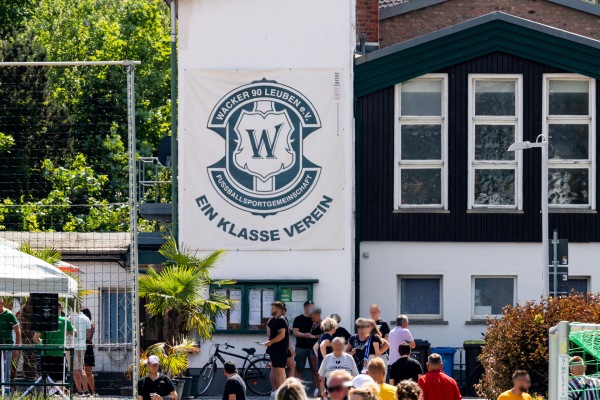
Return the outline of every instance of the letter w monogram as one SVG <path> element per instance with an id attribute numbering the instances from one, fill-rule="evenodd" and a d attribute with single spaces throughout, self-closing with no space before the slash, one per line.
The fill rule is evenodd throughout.
<path id="1" fill-rule="evenodd" d="M 253 157 L 251 158 L 260 159 L 265 158 L 262 155 L 262 150 L 264 146 L 266 154 L 266 158 L 275 158 L 274 152 L 277 141 L 283 124 L 275 125 L 275 133 L 272 141 L 270 141 L 269 133 L 267 129 L 263 129 L 260 134 L 260 138 L 257 142 L 256 131 L 251 129 L 247 130 L 249 137 L 253 153 Z"/>

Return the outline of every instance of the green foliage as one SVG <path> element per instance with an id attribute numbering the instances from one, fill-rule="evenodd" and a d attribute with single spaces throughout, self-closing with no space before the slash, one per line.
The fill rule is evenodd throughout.
<path id="1" fill-rule="evenodd" d="M 44 231 L 124 231 L 128 229 L 128 182 L 126 74 L 123 67 L 97 67 L 0 68 L 0 114 L 4 115 L 0 133 L 0 153 L 9 156 L 0 158 L 0 175 L 9 176 L 14 185 L 0 187 L 0 199 L 22 207 L 0 207 L 0 229 Z M 170 132 L 170 74 L 169 11 L 163 0 L 5 0 L 0 7 L 0 57 L 5 61 L 28 61 L 139 60 L 143 63 L 136 68 L 136 121 L 139 153 L 144 156 L 151 155 L 159 140 Z"/>
<path id="2" fill-rule="evenodd" d="M 18 250 L 24 253 L 40 259 L 48 263 L 53 265 L 57 263 L 61 260 L 61 255 L 60 251 L 54 248 L 50 248 L 36 249 L 32 248 L 28 242 L 24 242 L 19 246 Z"/>
<path id="3" fill-rule="evenodd" d="M 164 373 L 171 377 L 178 377 L 183 375 L 188 369 L 188 355 L 193 354 L 199 354 L 199 349 L 196 340 L 183 336 L 176 340 L 177 344 L 173 345 L 162 342 L 149 346 L 146 350 L 141 352 L 139 361 L 140 371 L 140 376 L 144 376 L 148 374 L 147 359 L 150 355 L 155 355 L 159 358 L 161 367 Z M 128 379 L 132 379 L 133 364 L 128 367 L 126 375 Z"/>
<path id="4" fill-rule="evenodd" d="M 480 357 L 485 373 L 477 389 L 480 396 L 484 398 L 497 398 L 499 394 L 511 387 L 511 374 L 518 369 L 524 369 L 530 372 L 532 380 L 532 393 L 536 393 L 542 396 L 547 396 L 548 384 L 548 332 L 551 327 L 564 320 L 591 323 L 600 323 L 600 294 L 588 295 L 573 294 L 567 297 L 542 299 L 538 302 L 528 302 L 524 304 L 505 308 L 501 319 L 490 319 L 485 336 L 486 344 Z"/>
<path id="5" fill-rule="evenodd" d="M 221 281 L 217 282 L 210 279 L 210 270 L 218 264 L 224 255 L 222 251 L 213 252 L 204 257 L 200 257 L 186 249 L 178 249 L 176 242 L 171 237 L 160 249 L 161 254 L 167 258 L 166 266 L 160 272 L 151 267 L 139 279 L 139 289 L 140 297 L 146 301 L 146 311 L 150 316 L 144 324 L 144 329 L 161 329 L 170 346 L 176 346 L 178 338 L 194 333 L 201 339 L 206 339 L 210 338 L 214 329 L 214 317 L 229 310 L 234 303 L 228 299 L 212 295 L 205 297 L 211 284 L 228 284 L 232 282 Z"/>
<path id="6" fill-rule="evenodd" d="M 1 132 L 0 133 L 0 153 L 8 151 L 14 144 L 14 138 L 10 135 L 5 134 Z"/>
<path id="7" fill-rule="evenodd" d="M 37 201 L 22 202 L 20 207 L 0 207 L 0 222 L 6 217 L 20 220 L 21 229 L 28 231 L 94 231 L 98 232 L 115 231 L 125 231 L 128 226 L 128 206 L 124 204 L 110 204 L 106 199 L 102 199 L 102 194 L 110 183 L 109 176 L 97 173 L 90 165 L 83 154 L 75 154 L 70 165 L 63 166 L 55 165 L 51 160 L 44 160 L 41 166 L 42 177 L 51 185 L 47 197 Z"/>

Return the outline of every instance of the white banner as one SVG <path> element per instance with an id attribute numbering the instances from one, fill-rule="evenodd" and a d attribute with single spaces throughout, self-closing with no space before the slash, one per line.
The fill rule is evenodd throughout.
<path id="1" fill-rule="evenodd" d="M 196 250 L 283 250 L 342 249 L 344 241 L 344 135 L 350 133 L 345 131 L 343 111 L 343 88 L 341 84 L 341 70 L 319 69 L 260 71 L 222 71 L 186 70 L 184 74 L 184 89 L 179 103 L 183 106 L 179 144 L 180 170 L 180 241 Z"/>

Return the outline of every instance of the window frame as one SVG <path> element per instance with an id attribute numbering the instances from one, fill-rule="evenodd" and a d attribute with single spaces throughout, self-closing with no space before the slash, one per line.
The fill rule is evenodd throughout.
<path id="1" fill-rule="evenodd" d="M 133 345 L 133 319 L 128 325 L 127 320 L 131 315 L 130 311 L 133 306 L 133 294 L 130 288 L 110 287 L 102 287 L 98 292 L 100 309 L 99 320 L 101 322 L 100 327 L 100 334 L 98 334 L 98 345 L 102 347 L 111 346 L 121 346 L 129 347 Z M 111 305 L 110 296 L 112 294 L 128 296 L 129 307 L 124 309 L 125 321 L 125 330 L 124 334 L 125 338 L 125 342 L 120 342 L 118 336 L 119 332 L 117 326 L 117 340 L 115 341 L 111 340 L 110 324 L 110 320 L 107 321 L 105 317 L 105 311 L 107 307 L 109 315 L 112 316 L 110 308 Z M 105 294 L 110 298 L 107 304 L 103 298 Z M 108 330 L 108 340 L 104 339 Z M 132 341 L 127 341 L 130 337 Z"/>
<path id="2" fill-rule="evenodd" d="M 470 301 L 471 305 L 471 320 L 486 320 L 488 316 L 493 318 L 494 317 L 502 317 L 502 314 L 497 314 L 481 315 L 475 313 L 475 283 L 476 279 L 513 279 L 513 299 L 512 306 L 516 305 L 517 301 L 518 280 L 518 276 L 514 275 L 471 275 L 471 297 Z"/>
<path id="3" fill-rule="evenodd" d="M 275 300 L 279 301 L 281 298 L 282 289 L 306 289 L 308 300 L 313 300 L 314 286 L 319 281 L 310 279 L 306 280 L 240 280 L 230 279 L 235 283 L 231 285 L 221 285 L 211 284 L 209 289 L 210 295 L 215 291 L 222 290 L 237 289 L 242 291 L 241 318 L 241 328 L 236 330 L 228 329 L 224 330 L 215 328 L 214 334 L 266 334 L 266 328 L 256 329 L 250 329 L 249 318 L 249 295 L 251 290 L 256 289 L 274 289 L 275 293 Z M 295 316 L 289 315 L 287 317 L 291 325 Z M 213 323 L 217 322 L 214 317 Z"/>
<path id="4" fill-rule="evenodd" d="M 440 285 L 439 296 L 439 306 L 440 314 L 420 314 L 410 313 L 411 319 L 418 320 L 443 320 L 444 310 L 444 302 L 443 298 L 444 292 L 444 279 L 443 275 L 437 274 L 430 275 L 397 275 L 397 305 L 398 315 L 403 314 L 402 309 L 402 280 L 405 279 L 409 280 L 428 279 L 435 279 L 439 280 Z"/>
<path id="5" fill-rule="evenodd" d="M 516 151 L 514 160 L 475 160 L 475 126 L 480 125 L 515 125 L 515 142 L 521 141 L 523 136 L 523 74 L 487 74 L 473 73 L 468 75 L 468 193 L 468 210 L 523 210 L 522 172 L 523 168 L 522 152 Z M 515 81 L 515 116 L 475 116 L 475 84 L 477 80 L 486 81 Z M 515 170 L 515 205 L 501 205 L 475 204 L 475 172 L 478 169 L 501 170 Z"/>
<path id="6" fill-rule="evenodd" d="M 444 73 L 431 73 L 414 78 L 406 82 L 418 80 L 441 81 L 441 116 L 402 116 L 401 112 L 402 96 L 401 83 L 395 85 L 394 128 L 394 210 L 426 209 L 437 210 L 448 210 L 448 74 Z M 414 160 L 402 161 L 401 156 L 401 125 L 441 125 L 442 129 L 441 134 L 441 160 Z M 401 195 L 401 171 L 404 169 L 437 169 L 441 169 L 441 204 L 402 204 Z"/>
<path id="7" fill-rule="evenodd" d="M 576 293 L 580 293 L 586 296 L 588 296 L 591 292 L 591 286 L 592 276 L 590 275 L 572 275 L 574 276 L 569 275 L 568 277 L 568 281 L 585 281 L 586 285 L 586 292 L 584 293 L 580 292 L 576 292 Z M 551 278 L 552 280 L 552 275 Z"/>
<path id="8" fill-rule="evenodd" d="M 542 96 L 542 133 L 549 143 L 549 125 L 563 123 L 563 124 L 586 125 L 582 122 L 587 120 L 588 128 L 588 161 L 578 160 L 554 160 L 549 158 L 548 163 L 548 169 L 583 169 L 583 165 L 587 165 L 588 175 L 588 204 L 548 204 L 549 208 L 558 209 L 573 209 L 596 210 L 596 118 L 596 80 L 583 75 L 571 73 L 548 73 L 543 75 Z M 551 80 L 560 80 L 587 81 L 589 84 L 589 90 L 588 115 L 550 116 L 549 111 L 550 102 L 549 99 L 549 84 Z"/>

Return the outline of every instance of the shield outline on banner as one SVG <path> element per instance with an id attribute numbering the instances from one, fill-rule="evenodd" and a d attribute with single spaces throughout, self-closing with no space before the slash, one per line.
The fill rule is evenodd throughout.
<path id="1" fill-rule="evenodd" d="M 240 169 L 254 176 L 262 182 L 266 182 L 274 177 L 291 169 L 296 161 L 297 157 L 300 163 L 299 168 L 302 169 L 302 157 L 298 157 L 291 147 L 292 135 L 295 129 L 290 120 L 287 110 L 278 111 L 270 110 L 264 112 L 257 110 L 250 112 L 244 109 L 241 114 L 233 130 L 237 135 L 237 145 L 233 152 L 233 158 L 232 162 Z M 276 123 L 261 127 L 258 139 L 255 130 L 251 134 L 249 129 L 245 129 L 241 127 L 242 124 L 247 118 L 258 117 L 260 122 L 266 122 L 271 119 L 281 117 L 285 120 L 275 121 L 282 123 L 278 125 Z M 250 166 L 257 164 L 257 167 L 269 161 L 276 166 L 280 158 L 279 152 L 282 152 L 290 158 L 289 162 L 282 161 L 279 168 L 275 169 L 271 166 L 271 170 L 264 173 Z M 253 156 L 247 157 L 243 165 L 240 161 L 242 155 L 246 155 L 250 151 Z M 275 132 L 271 132 L 268 128 L 274 128 Z M 243 133 L 244 129 L 247 133 Z M 262 162 L 258 160 L 262 158 Z"/>
<path id="2" fill-rule="evenodd" d="M 321 167 L 306 159 L 303 153 L 303 141 L 308 135 L 321 128 L 321 121 L 315 108 L 307 98 L 296 90 L 288 86 L 263 78 L 262 80 L 243 85 L 229 92 L 217 102 L 211 113 L 207 126 L 211 130 L 219 134 L 225 141 L 225 156 L 216 163 L 208 167 L 209 179 L 214 188 L 224 200 L 235 207 L 253 214 L 265 217 L 293 207 L 306 198 L 313 191 L 321 172 Z M 286 184 L 265 192 L 256 192 L 238 181 L 230 171 L 231 161 L 229 145 L 231 140 L 231 132 L 236 124 L 240 114 L 244 111 L 248 113 L 256 110 L 255 103 L 270 102 L 274 104 L 272 112 L 279 113 L 282 109 L 286 111 L 287 118 L 291 120 L 291 124 L 294 131 L 289 134 L 298 137 L 296 156 L 293 164 L 297 164 L 297 172 L 293 179 L 289 179 Z M 247 97 L 247 93 L 264 93 L 274 89 L 284 92 L 296 99 L 294 105 L 279 98 L 265 96 Z M 293 196 L 295 190 L 303 190 L 302 194 L 295 197 L 293 201 L 280 203 L 284 196 Z M 278 203 L 276 207 L 257 207 L 252 205 L 257 203 L 262 204 Z M 231 99 L 243 99 L 234 107 L 227 107 Z M 249 172 L 239 168 L 237 169 L 251 176 Z M 279 174 L 289 172 L 289 168 Z"/>

